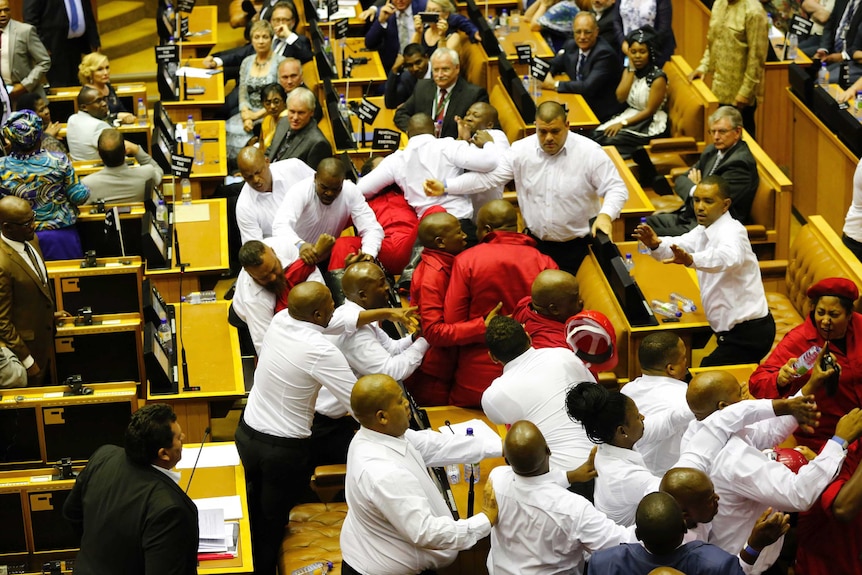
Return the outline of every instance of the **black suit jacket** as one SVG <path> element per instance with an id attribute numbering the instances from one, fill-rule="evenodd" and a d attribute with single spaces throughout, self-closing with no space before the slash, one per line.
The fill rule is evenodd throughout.
<path id="1" fill-rule="evenodd" d="M 295 58 L 301 61 L 303 64 L 312 60 L 313 56 L 309 40 L 305 36 L 297 35 L 297 38 L 293 44 L 285 44 L 281 54 L 286 58 Z M 250 43 L 242 46 L 219 52 L 213 53 L 212 56 L 220 58 L 222 60 L 224 67 L 239 67 L 244 59 L 248 56 L 255 54 L 254 48 Z"/>
<path id="2" fill-rule="evenodd" d="M 830 53 L 834 53 L 834 43 L 841 19 L 849 2 L 848 0 L 836 0 L 830 17 L 824 26 L 819 47 Z M 852 56 L 854 50 L 862 49 L 862 34 L 860 34 L 860 28 L 862 28 L 862 8 L 857 7 L 856 12 L 852 15 L 846 36 L 844 50 Z"/>
<path id="3" fill-rule="evenodd" d="M 149 465 L 141 466 L 130 461 L 121 447 L 106 444 L 95 452 L 79 476 L 64 505 L 63 515 L 82 536 L 81 549 L 76 558 L 75 572 L 80 575 L 107 573 L 122 573 L 126 575 L 191 575 L 197 573 L 198 521 L 196 506 L 171 478 Z"/>
<path id="4" fill-rule="evenodd" d="M 614 2 L 611 6 L 606 9 L 602 16 L 598 21 L 599 37 L 604 39 L 611 46 L 616 50 L 621 50 L 622 42 L 625 37 L 623 30 L 623 26 L 619 12 L 619 2 Z"/>
<path id="5" fill-rule="evenodd" d="M 751 208 L 756 191 L 759 185 L 759 175 L 757 169 L 757 164 L 746 142 L 740 140 L 721 161 L 712 174 L 723 177 L 727 183 L 728 191 L 732 201 L 730 212 L 734 218 L 743 223 L 748 223 Z M 680 212 L 684 220 L 695 222 L 692 229 L 696 223 L 690 191 L 695 184 L 685 174 L 675 180 L 675 192 L 686 201 Z M 702 177 L 706 177 L 716 162 L 717 154 L 714 144 L 709 144 L 693 167 L 701 171 Z"/>
<path id="6" fill-rule="evenodd" d="M 390 72 L 387 78 L 384 94 L 384 103 L 387 109 L 394 109 L 409 99 L 415 88 L 417 80 L 408 70 L 403 70 L 397 74 Z"/>
<path id="7" fill-rule="evenodd" d="M 24 0 L 23 11 L 25 22 L 34 26 L 43 44 L 51 55 L 51 66 L 46 75 L 52 86 L 78 86 L 77 70 L 82 54 L 90 52 L 91 48 L 99 48 L 101 45 L 99 33 L 89 0 L 82 0 L 83 15 L 85 26 L 85 33 L 81 38 L 67 39 L 69 22 L 63 0 Z"/>
<path id="8" fill-rule="evenodd" d="M 391 70 L 398 55 L 400 47 L 395 13 L 387 21 L 387 25 L 384 29 L 379 22 L 379 18 L 375 17 L 366 34 L 365 39 L 366 48 L 370 50 L 375 50 L 379 52 L 382 64 L 385 70 Z M 427 0 L 412 0 L 411 4 L 412 8 L 412 14 L 415 16 L 425 10 Z M 379 7 L 386 3 L 379 0 L 376 4 Z"/>
<path id="9" fill-rule="evenodd" d="M 272 162 L 292 158 L 297 158 L 303 161 L 315 171 L 320 161 L 333 155 L 331 145 L 319 128 L 316 121 L 312 120 L 306 127 L 294 134 L 290 134 L 288 118 L 282 118 L 278 123 L 270 146 L 267 150 L 266 155 Z M 279 149 L 286 138 L 290 138 L 288 148 L 278 156 Z"/>
<path id="10" fill-rule="evenodd" d="M 463 118 L 472 104 L 479 101 L 484 102 L 489 102 L 489 98 L 486 90 L 460 77 L 451 89 L 451 94 L 444 118 L 440 137 L 449 137 L 458 138 L 457 125 L 454 119 L 456 115 Z M 433 80 L 423 79 L 418 81 L 412 95 L 395 113 L 394 122 L 399 129 L 406 132 L 408 122 L 411 116 L 417 113 L 427 113 L 433 117 L 433 110 L 437 93 L 437 87 Z"/>
<path id="11" fill-rule="evenodd" d="M 571 80 L 559 84 L 558 91 L 562 93 L 574 93 L 582 95 L 599 120 L 603 122 L 626 107 L 617 101 L 615 92 L 622 73 L 622 61 L 619 51 L 613 49 L 609 43 L 600 37 L 588 55 L 583 67 L 583 80 L 577 80 L 577 64 L 580 52 L 574 40 L 568 40 L 564 45 L 562 53 L 556 56 L 552 62 L 551 74 L 559 74 L 565 72 Z"/>

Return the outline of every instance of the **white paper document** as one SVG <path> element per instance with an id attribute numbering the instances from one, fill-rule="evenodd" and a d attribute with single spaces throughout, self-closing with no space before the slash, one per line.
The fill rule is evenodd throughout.
<path id="1" fill-rule="evenodd" d="M 193 500 L 199 511 L 207 509 L 213 509 L 217 508 L 223 510 L 225 520 L 237 520 L 243 517 L 240 498 L 237 494 L 236 496 L 214 497 L 197 499 Z"/>
<path id="2" fill-rule="evenodd" d="M 231 444 L 215 445 L 204 446 L 198 464 L 199 468 L 235 466 L 240 464 L 240 460 L 235 445 Z M 200 448 L 188 448 L 184 448 L 181 461 L 176 466 L 177 469 L 191 469 L 194 465 L 198 455 Z"/>

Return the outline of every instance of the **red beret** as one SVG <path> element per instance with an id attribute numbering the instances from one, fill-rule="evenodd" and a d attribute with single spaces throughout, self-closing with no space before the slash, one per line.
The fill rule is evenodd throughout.
<path id="1" fill-rule="evenodd" d="M 814 300 L 824 296 L 834 296 L 846 298 L 854 302 L 859 296 L 859 291 L 855 283 L 847 279 L 834 277 L 836 278 L 827 278 L 820 281 L 811 286 L 807 291 L 807 296 Z"/>

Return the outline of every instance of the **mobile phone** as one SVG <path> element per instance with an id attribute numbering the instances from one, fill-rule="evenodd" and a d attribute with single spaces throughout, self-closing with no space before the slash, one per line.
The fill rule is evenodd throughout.
<path id="1" fill-rule="evenodd" d="M 440 14 L 436 12 L 420 12 L 421 21 L 428 24 L 435 23 L 439 21 Z"/>

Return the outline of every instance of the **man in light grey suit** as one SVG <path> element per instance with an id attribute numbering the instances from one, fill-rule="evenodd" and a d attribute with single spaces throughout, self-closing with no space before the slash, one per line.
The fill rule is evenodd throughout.
<path id="1" fill-rule="evenodd" d="M 12 88 L 9 93 L 13 101 L 19 96 L 26 92 L 37 92 L 44 96 L 42 85 L 43 76 L 47 73 L 51 66 L 51 59 L 34 26 L 11 19 L 11 12 L 9 0 L 0 0 L 0 32 L 8 38 L 8 49 L 0 51 L 0 69 L 4 83 Z"/>
<path id="2" fill-rule="evenodd" d="M 154 186 L 160 184 L 163 174 L 161 167 L 138 145 L 125 141 L 121 132 L 113 128 L 102 130 L 98 139 L 98 152 L 105 166 L 102 170 L 82 178 L 81 182 L 91 189 L 90 197 L 87 203 L 95 203 L 102 199 L 105 203 L 134 202 L 143 202 L 146 183 L 150 180 Z M 128 166 L 125 161 L 127 153 L 134 156 L 139 166 Z"/>

